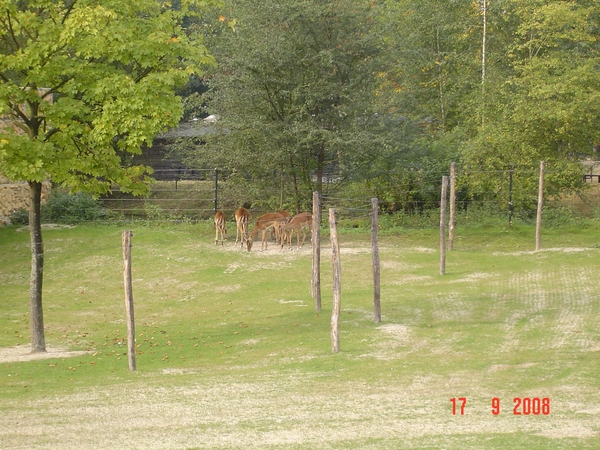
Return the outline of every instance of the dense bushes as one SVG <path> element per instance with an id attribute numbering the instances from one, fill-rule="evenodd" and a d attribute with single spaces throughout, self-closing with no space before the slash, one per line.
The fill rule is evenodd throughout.
<path id="1" fill-rule="evenodd" d="M 198 197 L 205 194 L 200 190 L 182 190 L 180 199 L 175 203 L 171 201 L 175 193 L 163 188 L 160 192 L 168 195 L 164 198 L 151 198 L 121 203 L 108 203 L 113 209 L 103 207 L 102 202 L 84 193 L 71 194 L 58 188 L 53 190 L 49 201 L 42 206 L 42 222 L 72 224 L 85 222 L 114 221 L 134 221 L 147 225 L 156 225 L 166 223 L 190 223 L 199 220 L 206 220 L 212 223 L 213 210 L 201 202 Z M 567 226 L 584 226 L 597 225 L 600 220 L 600 209 L 596 205 L 596 196 L 579 205 L 573 200 L 549 200 L 544 207 L 543 226 L 551 228 Z M 340 227 L 348 229 L 354 228 L 363 229 L 370 228 L 371 203 L 367 196 L 358 197 L 358 191 L 347 190 L 339 197 L 335 198 L 324 196 L 322 205 L 323 223 L 327 222 L 327 210 L 334 207 L 338 214 L 338 223 Z M 458 227 L 474 225 L 497 226 L 507 226 L 509 221 L 508 210 L 491 201 L 473 201 L 469 202 L 457 202 L 456 223 Z M 432 205 L 428 208 L 409 211 L 404 210 L 388 211 L 382 203 L 379 218 L 379 226 L 381 230 L 424 228 L 435 228 L 439 226 L 439 206 Z M 535 212 L 527 209 L 516 209 L 512 216 L 512 223 L 530 225 L 535 224 L 536 216 Z M 291 212 L 296 209 L 285 203 L 282 207 L 267 205 L 253 209 L 252 213 L 257 216 L 269 210 L 285 209 Z M 11 217 L 11 222 L 16 225 L 28 223 L 28 210 L 18 210 Z M 234 211 L 236 203 L 232 203 L 223 196 L 220 200 L 220 209 L 228 213 Z M 303 208 L 308 211 L 313 208 L 308 202 Z M 122 213 L 129 207 L 132 213 Z"/>
<path id="2" fill-rule="evenodd" d="M 54 189 L 48 201 L 42 205 L 41 211 L 43 223 L 56 223 L 71 224 L 103 220 L 109 218 L 109 212 L 103 208 L 100 202 L 92 198 L 89 194 L 81 193 L 77 193 L 71 194 L 65 191 L 58 189 Z M 28 212 L 22 209 L 15 212 L 11 217 L 12 224 L 28 224 Z"/>
<path id="3" fill-rule="evenodd" d="M 70 194 L 63 191 L 54 191 L 46 204 L 42 208 L 42 218 L 43 222 L 71 223 L 88 222 L 107 218 L 107 211 L 103 209 L 99 201 L 94 199 L 90 195 L 83 193 Z"/>

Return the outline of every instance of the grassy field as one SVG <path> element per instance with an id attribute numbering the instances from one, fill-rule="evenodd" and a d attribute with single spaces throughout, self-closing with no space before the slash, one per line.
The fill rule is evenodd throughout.
<path id="1" fill-rule="evenodd" d="M 370 237 L 367 231 L 341 230 L 342 288 L 341 353 L 332 355 L 329 331 L 331 308 L 331 251 L 325 235 L 322 254 L 323 311 L 316 314 L 310 293 L 311 249 L 242 252 L 230 238 L 223 247 L 213 245 L 214 231 L 209 223 L 193 225 L 133 228 L 133 284 L 136 316 L 137 372 L 128 372 L 121 250 L 121 227 L 88 225 L 45 230 L 44 310 L 49 359 L 29 358 L 28 297 L 30 256 L 27 230 L 0 228 L 0 449 L 317 449 L 600 449 L 600 305 L 597 280 L 600 272 L 600 231 L 596 228 L 562 228 L 543 231 L 541 251 L 534 252 L 534 228 L 519 225 L 508 230 L 481 225 L 457 230 L 455 249 L 447 255 L 446 275 L 439 276 L 438 230 L 415 230 L 380 233 L 382 324 L 373 323 Z M 529 409 L 535 399 L 545 400 L 551 411 Z M 500 399 L 500 414 L 491 414 L 493 398 Z M 467 398 L 463 415 L 459 398 Z M 525 399 L 515 410 L 514 398 Z"/>

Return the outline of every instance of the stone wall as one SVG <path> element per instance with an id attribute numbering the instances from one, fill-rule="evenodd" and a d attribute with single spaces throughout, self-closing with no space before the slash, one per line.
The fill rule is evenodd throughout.
<path id="1" fill-rule="evenodd" d="M 14 182 L 0 174 L 0 226 L 6 225 L 10 224 L 10 217 L 16 210 L 29 208 L 29 185 L 25 182 Z M 46 201 L 50 195 L 51 183 L 49 181 L 43 182 L 42 189 L 42 204 Z"/>

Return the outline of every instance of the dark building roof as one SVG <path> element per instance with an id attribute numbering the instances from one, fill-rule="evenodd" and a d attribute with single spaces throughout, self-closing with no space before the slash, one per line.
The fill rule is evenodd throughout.
<path id="1" fill-rule="evenodd" d="M 199 137 L 204 135 L 211 134 L 215 132 L 214 128 L 208 125 L 203 121 L 198 121 L 188 122 L 184 122 L 180 123 L 178 127 L 171 129 L 165 133 L 160 135 L 155 138 L 158 139 L 162 139 L 166 140 L 173 139 L 188 137 Z"/>

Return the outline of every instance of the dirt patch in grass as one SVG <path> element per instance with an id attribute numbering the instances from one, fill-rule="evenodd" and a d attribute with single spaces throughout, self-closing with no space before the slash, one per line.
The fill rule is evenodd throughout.
<path id="1" fill-rule="evenodd" d="M 43 231 L 44 230 L 66 229 L 76 228 L 75 227 L 75 225 L 57 224 L 42 224 L 41 226 Z M 29 226 L 24 226 L 16 229 L 17 232 L 25 232 L 25 231 L 29 232 Z"/>
<path id="2" fill-rule="evenodd" d="M 86 351 L 69 351 L 65 349 L 46 346 L 46 352 L 41 352 L 31 353 L 31 347 L 27 345 L 21 345 L 19 346 L 4 348 L 0 348 L 0 363 L 26 362 L 30 361 L 55 358 L 66 358 L 84 355 L 92 352 Z"/>
<path id="3" fill-rule="evenodd" d="M 563 248 L 551 248 L 536 250 L 521 251 L 507 252 L 495 252 L 492 254 L 499 256 L 516 256 L 529 255 L 552 252 L 553 253 L 576 253 L 583 252 L 591 250 L 591 248 L 575 247 L 565 247 Z"/>

